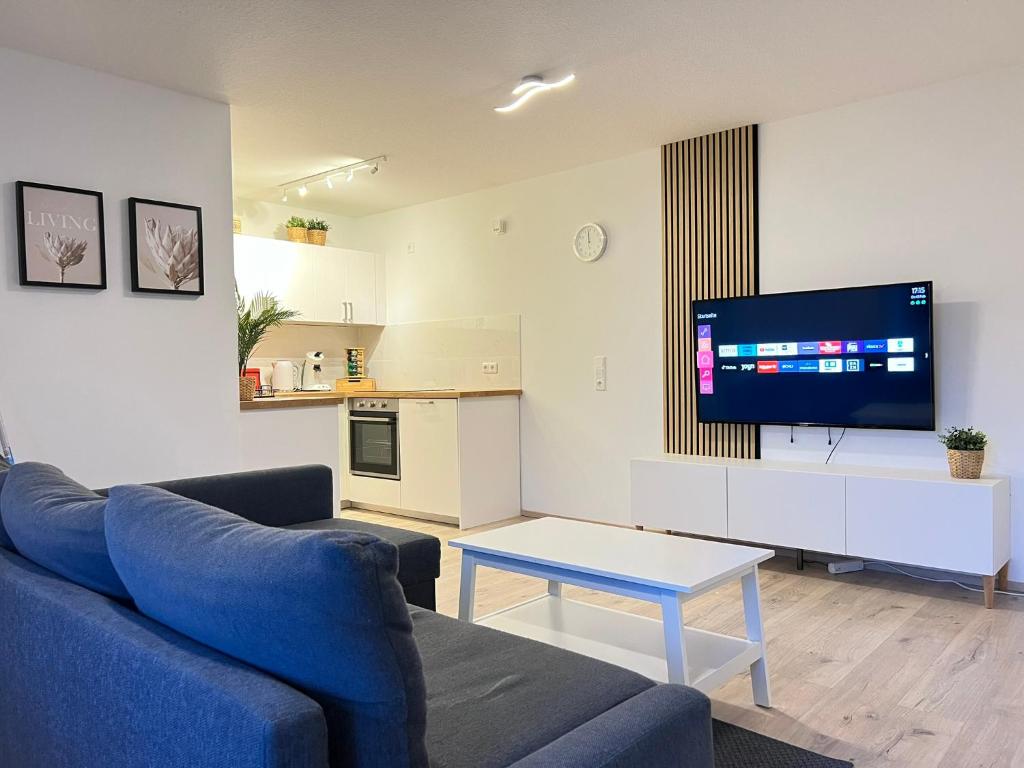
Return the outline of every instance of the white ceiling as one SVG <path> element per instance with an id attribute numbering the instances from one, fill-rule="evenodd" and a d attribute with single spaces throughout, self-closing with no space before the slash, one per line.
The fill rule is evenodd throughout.
<path id="1" fill-rule="evenodd" d="M 275 184 L 383 152 L 391 159 L 381 172 L 328 192 L 319 185 L 302 202 L 303 207 L 358 216 L 583 165 L 717 129 L 791 116 L 988 69 L 1024 63 L 1024 3 L 1020 0 L 557 0 L 381 0 L 373 1 L 282 0 L 0 0 L 0 44 L 232 104 L 235 192 L 240 196 L 276 201 Z M 517 113 L 493 113 L 524 74 L 555 75 L 575 70 L 578 81 L 560 91 L 540 95 Z"/>

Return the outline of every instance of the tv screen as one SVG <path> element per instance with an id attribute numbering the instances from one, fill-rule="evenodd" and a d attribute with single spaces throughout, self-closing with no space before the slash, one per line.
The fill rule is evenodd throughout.
<path id="1" fill-rule="evenodd" d="M 697 362 L 697 415 L 700 422 L 713 422 L 934 430 L 934 399 L 932 339 L 932 283 L 922 282 L 693 301 L 692 306 Z"/>

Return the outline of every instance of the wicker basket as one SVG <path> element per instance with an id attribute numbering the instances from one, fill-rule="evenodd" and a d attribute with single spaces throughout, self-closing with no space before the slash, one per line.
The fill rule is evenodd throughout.
<path id="1" fill-rule="evenodd" d="M 951 475 L 955 479 L 980 479 L 985 454 L 985 450 L 947 450 L 947 457 Z"/>
<path id="2" fill-rule="evenodd" d="M 320 246 L 325 246 L 327 238 L 327 230 L 320 230 L 308 229 L 306 236 L 308 243 Z"/>
<path id="3" fill-rule="evenodd" d="M 305 243 L 307 240 L 307 229 L 304 227 L 287 227 L 288 239 L 293 242 Z"/>
<path id="4" fill-rule="evenodd" d="M 254 400 L 256 388 L 256 382 L 254 378 L 250 377 L 239 377 L 239 397 L 240 401 L 250 401 Z"/>

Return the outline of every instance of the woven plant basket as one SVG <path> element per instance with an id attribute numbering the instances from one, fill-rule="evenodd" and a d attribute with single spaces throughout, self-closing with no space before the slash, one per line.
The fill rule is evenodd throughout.
<path id="1" fill-rule="evenodd" d="M 325 246 L 327 238 L 327 231 L 323 230 L 318 230 L 308 229 L 306 236 L 308 243 L 320 246 Z"/>
<path id="2" fill-rule="evenodd" d="M 947 450 L 947 457 L 951 475 L 954 479 L 980 479 L 985 454 L 985 450 Z"/>
<path id="3" fill-rule="evenodd" d="M 254 378 L 250 377 L 239 377 L 239 395 L 240 401 L 246 401 L 246 402 L 254 400 L 256 388 L 256 382 Z"/>
<path id="4" fill-rule="evenodd" d="M 288 239 L 293 242 L 305 243 L 307 240 L 307 229 L 303 227 L 287 227 Z"/>

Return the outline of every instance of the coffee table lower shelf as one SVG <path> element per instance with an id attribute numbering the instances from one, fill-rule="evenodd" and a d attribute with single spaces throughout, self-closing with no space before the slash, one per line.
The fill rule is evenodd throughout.
<path id="1" fill-rule="evenodd" d="M 664 630 L 662 621 L 553 595 L 545 595 L 477 619 L 475 623 L 539 641 L 633 670 L 656 681 L 668 682 Z M 762 655 L 760 643 L 685 626 L 685 661 L 689 685 L 706 693 L 718 688 L 735 675 L 745 671 Z"/>

